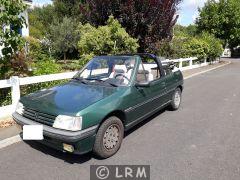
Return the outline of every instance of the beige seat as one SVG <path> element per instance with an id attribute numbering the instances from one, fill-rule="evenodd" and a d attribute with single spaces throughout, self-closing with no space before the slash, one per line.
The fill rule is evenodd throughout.
<path id="1" fill-rule="evenodd" d="M 146 73 L 149 82 L 154 80 L 154 74 L 153 76 L 151 67 L 146 64 L 142 64 L 144 65 L 145 72 L 147 72 L 147 75 Z M 141 70 L 139 71 L 143 70 L 142 66 L 140 66 L 139 70 Z"/>

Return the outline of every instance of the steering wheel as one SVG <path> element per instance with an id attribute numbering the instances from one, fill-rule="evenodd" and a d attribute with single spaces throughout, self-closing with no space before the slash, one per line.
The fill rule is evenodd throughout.
<path id="1" fill-rule="evenodd" d="M 123 74 L 117 74 L 117 76 L 116 74 L 114 78 L 117 79 L 117 77 L 121 76 L 125 79 L 129 81 L 127 82 L 130 82 L 130 79 L 126 76 Z"/>

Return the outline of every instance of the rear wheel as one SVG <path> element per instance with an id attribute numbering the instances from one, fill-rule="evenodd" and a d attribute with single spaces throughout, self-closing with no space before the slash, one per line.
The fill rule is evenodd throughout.
<path id="1" fill-rule="evenodd" d="M 180 88 L 177 88 L 174 93 L 172 97 L 172 100 L 170 106 L 171 110 L 178 110 L 181 104 L 182 98 L 182 92 Z"/>
<path id="2" fill-rule="evenodd" d="M 118 118 L 114 116 L 105 120 L 101 125 L 97 133 L 95 143 L 93 148 L 93 152 L 98 156 L 101 158 L 107 158 L 115 154 L 119 149 L 121 145 L 124 134 L 124 127 L 122 121 Z"/>

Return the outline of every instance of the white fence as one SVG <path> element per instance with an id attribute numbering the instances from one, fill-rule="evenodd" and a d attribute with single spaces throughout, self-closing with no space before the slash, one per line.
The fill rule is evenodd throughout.
<path id="1" fill-rule="evenodd" d="M 11 94 L 12 104 L 7 106 L 0 107 L 0 118 L 2 118 L 10 115 L 15 109 L 17 103 L 20 98 L 20 86 L 23 85 L 35 84 L 37 83 L 53 81 L 59 80 L 68 79 L 72 78 L 76 73 L 77 72 L 66 72 L 68 73 L 63 73 L 47 75 L 38 76 L 19 78 L 18 76 L 14 76 L 7 80 L 0 80 L 0 89 L 2 88 L 6 88 L 11 87 Z"/>
<path id="2" fill-rule="evenodd" d="M 17 103 L 20 98 L 20 86 L 44 82 L 54 81 L 58 80 L 69 79 L 73 77 L 76 73 L 77 72 L 68 72 L 66 73 L 54 74 L 48 75 L 38 76 L 19 78 L 18 76 L 14 76 L 7 80 L 0 80 L 0 89 L 2 88 L 6 88 L 11 87 L 11 94 L 12 104 L 7 106 L 0 107 L 0 118 L 2 118 L 10 115 L 14 110 Z M 171 62 L 171 61 L 175 62 L 179 64 L 176 68 L 176 70 L 178 69 L 182 70 L 182 71 L 196 68 L 208 65 L 209 63 L 205 60 L 201 63 L 194 63 L 199 59 L 195 58 L 184 58 L 186 59 L 166 60 L 162 62 Z"/>

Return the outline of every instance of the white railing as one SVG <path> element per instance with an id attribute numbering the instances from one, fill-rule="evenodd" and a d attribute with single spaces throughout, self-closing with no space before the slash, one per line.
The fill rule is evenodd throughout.
<path id="1" fill-rule="evenodd" d="M 163 63 L 172 62 L 178 63 L 178 67 L 175 67 L 175 70 L 179 70 L 183 71 L 191 69 L 197 68 L 208 65 L 208 64 L 206 59 L 203 60 L 204 62 L 200 64 L 196 64 L 193 62 L 198 61 L 198 58 L 181 58 L 179 59 L 174 59 L 170 60 L 168 59 L 163 61 Z M 186 65 L 184 63 L 185 61 Z"/>
<path id="2" fill-rule="evenodd" d="M 47 75 L 29 77 L 19 78 L 18 76 L 14 76 L 7 80 L 0 80 L 0 89 L 2 88 L 6 88 L 11 87 L 11 94 L 12 104 L 7 106 L 0 107 L 0 118 L 7 116 L 9 116 L 14 110 L 18 101 L 20 98 L 20 86 L 25 85 L 52 81 L 68 79 L 72 78 L 76 73 L 77 72 L 66 72 L 68 73 L 63 73 Z M 205 59 L 203 63 L 199 64 L 193 63 L 199 59 L 195 58 L 184 58 L 186 59 L 166 60 L 162 62 L 169 62 L 173 61 L 174 62 L 179 63 L 179 67 L 176 67 L 175 71 L 179 69 L 183 71 L 200 67 L 208 65 L 207 61 Z M 184 66 L 184 62 L 186 62 L 187 66 Z"/>
<path id="3" fill-rule="evenodd" d="M 11 87 L 11 95 L 12 103 L 13 104 L 1 107 L 0 108 L 0 118 L 8 116 L 14 111 L 17 103 L 20 98 L 21 93 L 20 92 L 20 86 L 25 85 L 34 84 L 38 83 L 45 82 L 60 80 L 69 79 L 73 77 L 76 73 L 77 72 L 66 72 L 68 73 L 63 73 L 47 75 L 37 76 L 20 78 L 17 76 L 12 76 L 10 79 L 6 80 L 0 80 L 0 89 L 2 88 L 6 88 Z"/>

